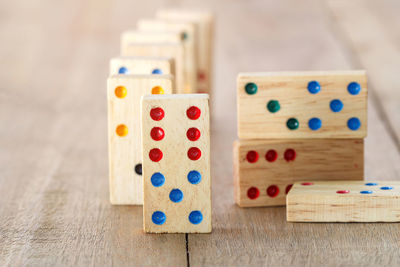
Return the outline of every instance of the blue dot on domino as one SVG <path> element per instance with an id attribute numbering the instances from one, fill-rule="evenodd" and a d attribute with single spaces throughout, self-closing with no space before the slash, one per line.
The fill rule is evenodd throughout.
<path id="1" fill-rule="evenodd" d="M 394 188 L 390 186 L 384 186 L 379 189 L 384 190 L 391 190 Z"/>
<path id="2" fill-rule="evenodd" d="M 165 178 L 164 175 L 158 172 L 156 173 L 154 173 L 151 177 L 151 182 L 153 186 L 158 187 L 162 186 L 165 182 Z"/>
<path id="3" fill-rule="evenodd" d="M 166 220 L 166 216 L 164 212 L 158 211 L 157 211 L 152 214 L 152 220 L 154 224 L 160 225 L 164 224 Z"/>
<path id="4" fill-rule="evenodd" d="M 351 82 L 348 86 L 347 88 L 349 93 L 352 95 L 357 95 L 361 91 L 361 87 L 359 83 L 355 82 Z"/>
<path id="5" fill-rule="evenodd" d="M 359 129 L 361 125 L 361 123 L 359 119 L 355 117 L 348 119 L 347 125 L 349 129 L 355 131 Z"/>
<path id="6" fill-rule="evenodd" d="M 187 176 L 188 180 L 191 184 L 199 184 L 201 180 L 201 175 L 198 171 L 194 170 L 193 170 L 189 172 Z"/>
<path id="7" fill-rule="evenodd" d="M 199 211 L 192 211 L 189 215 L 189 220 L 191 223 L 196 225 L 201 223 L 203 219 L 203 216 L 201 212 Z"/>
<path id="8" fill-rule="evenodd" d="M 342 101 L 338 99 L 335 99 L 330 102 L 330 107 L 333 112 L 339 112 L 343 109 L 343 105 Z"/>
<path id="9" fill-rule="evenodd" d="M 153 70 L 152 73 L 153 74 L 162 74 L 162 70 L 161 70 L 157 68 Z"/>
<path id="10" fill-rule="evenodd" d="M 129 74 L 129 70 L 125 67 L 120 67 L 118 71 L 119 74 Z"/>
<path id="11" fill-rule="evenodd" d="M 310 129 L 314 131 L 315 131 L 321 128 L 322 124 L 322 123 L 321 119 L 317 118 L 313 118 L 309 120 L 308 124 Z"/>
<path id="12" fill-rule="evenodd" d="M 365 191 L 360 191 L 361 194 L 370 194 L 374 193 L 370 190 L 363 190 Z"/>
<path id="13" fill-rule="evenodd" d="M 169 197 L 171 201 L 176 203 L 181 202 L 183 198 L 183 194 L 181 190 L 179 189 L 175 189 L 171 190 L 171 191 L 169 195 Z"/>
<path id="14" fill-rule="evenodd" d="M 316 81 L 312 81 L 308 83 L 308 87 L 307 87 L 309 92 L 312 94 L 317 94 L 320 90 L 321 89 L 320 84 Z"/>
<path id="15" fill-rule="evenodd" d="M 379 184 L 372 182 L 368 182 L 370 183 L 365 183 L 366 186 L 375 186 Z"/>

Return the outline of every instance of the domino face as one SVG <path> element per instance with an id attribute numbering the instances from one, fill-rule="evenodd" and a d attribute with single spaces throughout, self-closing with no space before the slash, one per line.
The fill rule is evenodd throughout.
<path id="1" fill-rule="evenodd" d="M 365 71 L 344 71 L 342 72 L 293 72 L 271 73 L 245 73 L 239 74 L 237 82 L 238 128 L 238 134 L 240 139 L 257 139 L 270 138 L 274 139 L 297 138 L 365 138 L 367 131 L 367 85 Z"/>
<path id="2" fill-rule="evenodd" d="M 211 194 L 209 116 L 209 99 L 207 94 L 183 95 L 146 96 L 142 97 L 142 128 L 144 195 L 144 231 L 151 233 L 211 233 Z"/>
<path id="3" fill-rule="evenodd" d="M 110 60 L 110 75 L 123 74 L 139 75 L 160 74 L 168 74 L 175 75 L 174 71 L 175 69 L 174 63 L 173 59 L 165 57 L 115 57 Z"/>
<path id="4" fill-rule="evenodd" d="M 169 75 L 113 75 L 108 80 L 108 129 L 109 151 L 109 171 L 110 193 L 110 200 L 112 204 L 134 204 L 141 205 L 143 201 L 142 163 L 141 142 L 140 111 L 140 97 L 147 94 L 172 94 L 172 89 L 173 77 Z"/>
<path id="5" fill-rule="evenodd" d="M 197 27 L 197 32 L 198 48 L 197 52 L 198 66 L 198 92 L 210 93 L 212 80 L 212 69 L 213 45 L 214 17 L 212 13 L 206 11 L 188 10 L 164 9 L 158 11 L 156 15 L 159 18 L 175 22 L 193 22 Z"/>
<path id="6" fill-rule="evenodd" d="M 327 182 L 317 181 L 313 182 L 296 183 L 290 192 L 287 197 L 287 220 L 293 222 L 396 222 L 400 221 L 400 182 L 396 181 L 378 181 L 374 182 L 370 181 L 335 181 Z"/>
<path id="7" fill-rule="evenodd" d="M 241 207 L 274 206 L 281 205 L 285 205 L 286 201 L 285 197 L 294 182 L 306 180 L 344 180 L 345 178 L 351 180 L 362 180 L 364 175 L 364 143 L 363 139 L 298 139 L 296 140 L 283 139 L 279 140 L 242 140 L 234 142 L 234 181 L 235 201 Z"/>
<path id="8" fill-rule="evenodd" d="M 175 67 L 176 89 L 177 93 L 183 93 L 189 90 L 190 86 L 185 79 L 184 74 L 184 54 L 183 45 L 180 43 L 149 44 L 139 44 L 131 43 L 122 53 L 123 56 L 127 56 L 154 57 L 169 57 L 173 58 Z"/>

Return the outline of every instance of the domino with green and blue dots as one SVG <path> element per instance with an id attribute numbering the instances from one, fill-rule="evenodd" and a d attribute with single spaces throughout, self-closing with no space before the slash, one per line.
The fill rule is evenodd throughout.
<path id="1" fill-rule="evenodd" d="M 297 138 L 365 138 L 367 131 L 367 81 L 365 71 L 329 71 L 327 72 L 284 72 L 262 73 L 242 73 L 238 75 L 237 84 L 238 128 L 238 134 L 240 139 L 259 139 L 270 138 L 274 139 Z"/>

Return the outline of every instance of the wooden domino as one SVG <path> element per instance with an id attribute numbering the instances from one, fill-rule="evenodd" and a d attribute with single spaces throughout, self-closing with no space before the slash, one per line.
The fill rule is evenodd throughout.
<path id="1" fill-rule="evenodd" d="M 126 31 L 122 33 L 121 38 L 121 51 L 123 51 L 132 43 L 158 43 L 179 42 L 183 41 L 184 37 L 183 32 L 179 31 L 147 31 L 129 30 L 131 31 Z"/>
<path id="2" fill-rule="evenodd" d="M 367 133 L 367 84 L 365 71 L 332 71 L 328 72 L 288 72 L 266 73 L 240 73 L 237 80 L 238 136 L 242 139 L 262 139 L 267 138 L 274 139 L 297 138 L 364 138 Z"/>
<path id="3" fill-rule="evenodd" d="M 110 75 L 123 74 L 139 75 L 160 74 L 168 74 L 175 75 L 174 68 L 174 60 L 170 58 L 164 57 L 115 57 L 110 60 Z"/>
<path id="4" fill-rule="evenodd" d="M 198 48 L 197 52 L 198 66 L 198 92 L 209 93 L 211 92 L 212 80 L 212 68 L 213 46 L 214 17 L 213 14 L 207 11 L 174 9 L 164 9 L 158 11 L 156 15 L 159 18 L 172 22 L 191 22 L 195 24 L 198 30 L 197 32 Z"/>
<path id="5" fill-rule="evenodd" d="M 295 184 L 287 196 L 287 220 L 291 222 L 400 222 L 400 181 L 378 181 L 374 182 L 370 181 L 315 181 L 313 182 L 304 182 Z"/>
<path id="6" fill-rule="evenodd" d="M 184 74 L 184 54 L 183 47 L 182 43 L 167 43 L 153 44 L 145 43 L 141 44 L 137 43 L 131 43 L 122 53 L 123 56 L 130 56 L 153 57 L 169 57 L 173 58 L 175 67 L 176 89 L 176 93 L 184 93 L 190 91 L 190 86 L 185 79 Z"/>
<path id="7" fill-rule="evenodd" d="M 241 207 L 272 206 L 285 205 L 285 196 L 295 181 L 310 180 L 362 180 L 364 175 L 364 139 L 283 139 L 275 140 L 269 140 L 242 140 L 234 142 L 234 183 L 235 201 Z"/>
<path id="8" fill-rule="evenodd" d="M 147 94 L 168 94 L 172 93 L 173 76 L 168 75 L 113 75 L 108 80 L 108 129 L 109 151 L 109 170 L 110 200 L 112 204 L 143 204 L 142 181 L 142 176 L 140 112 L 140 97 Z"/>
<path id="9" fill-rule="evenodd" d="M 151 233 L 211 233 L 211 188 L 210 165 L 210 138 L 209 97 L 205 94 L 186 94 L 184 95 L 145 96 L 142 99 L 142 128 L 144 195 L 144 231 Z"/>
<path id="10" fill-rule="evenodd" d="M 195 38 L 196 36 L 197 29 L 193 23 L 187 22 L 169 22 L 161 20 L 150 19 L 142 19 L 138 21 L 137 26 L 141 32 L 152 33 L 156 34 L 161 32 L 170 33 L 170 32 L 174 33 L 179 32 L 181 36 L 181 41 L 183 45 L 184 53 L 184 68 L 183 68 L 185 79 L 190 86 L 185 93 L 192 93 L 196 92 L 197 86 L 197 65 L 198 60 L 196 52 L 197 50 L 197 42 Z"/>

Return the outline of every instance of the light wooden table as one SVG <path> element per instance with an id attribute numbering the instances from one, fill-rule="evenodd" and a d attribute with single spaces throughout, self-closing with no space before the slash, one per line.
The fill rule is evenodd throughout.
<path id="1" fill-rule="evenodd" d="M 331 0 L 238 1 L 230 0 L 202 0 L 201 5 L 215 11 L 217 17 L 212 128 L 213 233 L 200 235 L 145 235 L 142 231 L 142 207 L 110 206 L 108 199 L 108 179 L 106 123 L 106 81 L 109 58 L 118 54 L 120 31 L 133 27 L 138 17 L 152 17 L 157 7 L 172 4 L 191 7 L 197 1 L 81 1 L 20 0 L 3 2 L 0 6 L 0 87 L 0 265 L 50 266 L 63 265 L 93 266 L 112 265 L 159 265 L 292 266 L 306 265 L 323 266 L 400 266 L 400 224 L 318 224 L 286 223 L 284 207 L 239 209 L 233 202 L 232 143 L 236 137 L 236 115 L 235 82 L 237 73 L 243 71 L 367 69 L 369 77 L 369 128 L 365 154 L 367 179 L 400 179 L 400 21 L 398 0 L 365 1 Z"/>

